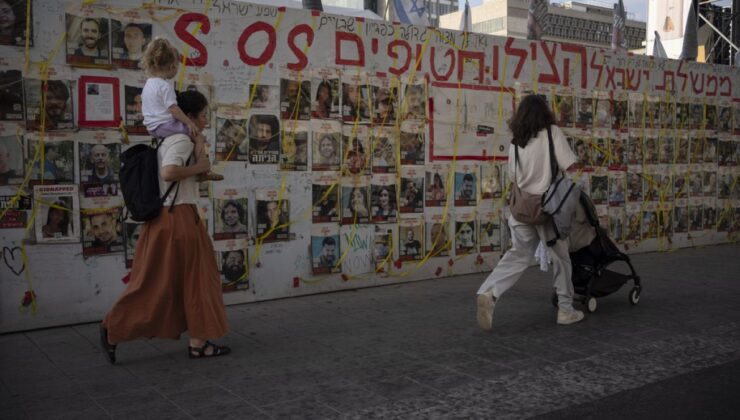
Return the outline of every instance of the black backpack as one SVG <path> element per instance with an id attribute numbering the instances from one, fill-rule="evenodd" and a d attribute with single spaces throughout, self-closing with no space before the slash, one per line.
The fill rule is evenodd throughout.
<path id="1" fill-rule="evenodd" d="M 173 182 L 164 195 L 160 195 L 158 153 L 158 149 L 164 140 L 157 141 L 156 148 L 145 144 L 135 145 L 121 154 L 120 163 L 120 186 L 129 216 L 132 220 L 142 222 L 152 220 L 160 214 L 162 206 L 166 198 L 179 182 Z M 172 205 L 169 210 L 172 211 Z M 177 194 L 176 190 L 175 199 Z"/>

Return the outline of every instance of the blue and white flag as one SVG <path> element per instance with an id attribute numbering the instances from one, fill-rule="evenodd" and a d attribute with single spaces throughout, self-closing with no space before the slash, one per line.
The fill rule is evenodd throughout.
<path id="1" fill-rule="evenodd" d="M 660 36 L 657 30 L 655 31 L 654 32 L 655 36 L 653 52 L 653 56 L 657 58 L 668 58 L 667 55 L 666 51 L 663 46 Z"/>
<path id="2" fill-rule="evenodd" d="M 613 29 L 611 41 L 611 50 L 618 52 L 627 52 L 627 46 L 625 34 L 626 18 L 626 14 L 623 2 L 624 1 L 620 0 L 614 6 L 613 25 Z"/>
<path id="3" fill-rule="evenodd" d="M 430 26 L 425 0 L 389 0 L 390 4 L 391 20 L 398 21 L 405 24 L 408 24 L 424 26 Z"/>
<path id="4" fill-rule="evenodd" d="M 472 32 L 472 18 L 469 5 L 468 0 L 465 0 L 465 5 L 461 15 L 460 27 L 459 30 L 465 32 Z"/>

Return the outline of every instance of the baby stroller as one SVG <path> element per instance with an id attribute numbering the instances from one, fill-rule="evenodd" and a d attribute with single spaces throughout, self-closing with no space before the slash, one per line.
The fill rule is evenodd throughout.
<path id="1" fill-rule="evenodd" d="M 571 249 L 570 255 L 573 271 L 572 278 L 575 294 L 574 299 L 583 303 L 590 314 L 597 310 L 597 299 L 611 294 L 617 291 L 628 281 L 632 280 L 634 285 L 628 294 L 628 299 L 631 305 L 635 305 L 639 302 L 641 290 L 640 278 L 635 271 L 629 257 L 620 251 L 608 236 L 606 230 L 600 226 L 594 205 L 587 194 L 581 191 L 580 202 L 585 218 L 581 214 L 580 227 L 592 240 L 585 245 L 576 250 Z M 553 293 L 553 304 L 557 307 L 558 300 L 557 295 Z M 576 218 L 576 225 L 580 222 L 578 212 Z M 571 235 L 578 234 L 575 226 Z"/>

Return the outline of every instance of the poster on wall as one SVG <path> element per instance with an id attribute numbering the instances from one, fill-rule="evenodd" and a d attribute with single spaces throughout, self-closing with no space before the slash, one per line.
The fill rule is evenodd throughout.
<path id="1" fill-rule="evenodd" d="M 111 64 L 110 43 L 110 23 L 108 18 L 97 15 L 92 7 L 83 7 L 78 10 L 71 10 L 65 15 L 66 29 L 66 62 L 74 66 L 110 68 Z"/>
<path id="2" fill-rule="evenodd" d="M 142 228 L 145 224 L 131 220 L 125 220 L 123 224 L 124 243 L 125 245 L 124 249 L 125 263 L 126 268 L 132 268 L 137 243 L 140 236 Z"/>
<path id="3" fill-rule="evenodd" d="M 72 81 L 51 79 L 45 82 L 35 79 L 26 79 L 23 84 L 25 93 L 26 113 L 26 124 L 28 130 L 40 130 L 42 119 L 46 130 L 67 130 L 76 128 L 73 98 L 76 88 L 76 82 Z M 44 105 L 42 110 L 43 91 L 46 92 Z"/>
<path id="4" fill-rule="evenodd" d="M 426 186 L 425 193 L 425 203 L 427 207 L 444 207 L 447 202 L 448 193 L 447 186 L 449 182 L 449 166 L 444 164 L 433 164 L 426 167 L 426 177 L 425 182 Z"/>
<path id="5" fill-rule="evenodd" d="M 330 173 L 314 173 L 312 187 L 312 223 L 339 222 L 339 193 L 340 187 L 336 180 L 336 176 Z"/>
<path id="6" fill-rule="evenodd" d="M 483 209 L 478 211 L 479 217 L 478 223 L 479 227 L 479 252 L 483 253 L 488 252 L 501 251 L 501 234 L 500 211 L 493 209 Z"/>
<path id="7" fill-rule="evenodd" d="M 398 212 L 396 187 L 395 180 L 395 176 L 385 174 L 383 175 L 374 175 L 372 178 L 371 192 L 372 214 L 372 220 L 376 223 L 388 223 L 396 221 Z"/>
<path id="8" fill-rule="evenodd" d="M 19 229 L 26 228 L 29 212 L 33 207 L 33 201 L 31 196 L 21 195 L 17 197 L 14 195 L 2 195 L 0 198 L 0 210 L 4 213 L 0 221 L 0 229 Z"/>
<path id="9" fill-rule="evenodd" d="M 424 171 L 423 167 L 402 167 L 401 172 L 400 213 L 423 213 L 424 209 Z"/>
<path id="10" fill-rule="evenodd" d="M 82 195 L 86 197 L 101 196 L 110 196 L 118 194 L 118 188 L 121 144 L 119 138 L 108 132 L 99 131 L 82 133 L 78 136 L 79 176 Z"/>
<path id="11" fill-rule="evenodd" d="M 376 225 L 375 230 L 373 244 L 373 259 L 375 263 L 375 271 L 381 273 L 387 273 L 391 266 L 393 257 L 393 231 L 391 226 L 385 225 Z"/>
<path id="12" fill-rule="evenodd" d="M 139 63 L 148 44 L 152 38 L 152 24 L 143 20 L 138 10 L 131 10 L 126 15 L 127 20 L 111 19 L 111 29 L 112 61 L 117 67 L 134 70 L 140 70 Z"/>
<path id="13" fill-rule="evenodd" d="M 250 288 L 247 242 L 242 239 L 233 239 L 214 242 L 214 248 L 216 252 L 216 258 L 221 280 L 221 287 L 223 292 L 230 292 L 240 290 L 246 290 Z"/>
<path id="14" fill-rule="evenodd" d="M 215 146 L 216 152 L 215 156 L 217 161 L 248 161 L 249 142 L 247 136 L 247 118 L 245 110 L 241 107 L 231 106 L 219 106 L 216 112 L 216 142 Z"/>
<path id="15" fill-rule="evenodd" d="M 281 68 L 280 91 L 280 116 L 284 121 L 293 120 L 309 120 L 311 117 L 311 79 L 308 71 L 293 71 Z"/>
<path id="16" fill-rule="evenodd" d="M 370 219 L 370 209 L 369 202 L 370 190 L 368 177 L 359 176 L 350 178 L 342 178 L 341 182 L 342 218 L 342 224 L 349 225 L 356 224 L 369 223 Z"/>
<path id="17" fill-rule="evenodd" d="M 214 232 L 213 236 L 214 240 L 221 240 L 243 238 L 249 238 L 248 221 L 248 200 L 247 195 L 248 191 L 244 188 L 235 188 L 213 187 L 213 206 L 215 218 L 214 223 Z"/>
<path id="18" fill-rule="evenodd" d="M 21 70 L 5 68 L 3 65 L 0 69 L 0 121 L 23 121 L 24 117 L 23 98 L 23 81 Z"/>
<path id="19" fill-rule="evenodd" d="M 328 120 L 313 120 L 312 125 L 312 171 L 338 171 L 340 167 L 341 156 L 340 145 L 340 140 L 342 136 L 342 126 L 340 122 Z"/>
<path id="20" fill-rule="evenodd" d="M 365 175 L 370 173 L 371 165 L 371 160 L 369 131 L 369 127 L 364 125 L 344 124 L 342 127 L 342 173 L 354 175 Z M 323 153 L 324 145 L 319 144 L 319 153 Z"/>
<path id="21" fill-rule="evenodd" d="M 280 122 L 276 115 L 258 114 L 253 114 L 249 119 L 249 163 L 258 165 L 269 164 L 277 164 L 280 156 Z"/>
<path id="22" fill-rule="evenodd" d="M 372 84 L 371 89 L 373 123 L 381 125 L 395 125 L 396 123 L 399 100 L 399 79 L 395 77 L 373 77 L 370 82 Z"/>
<path id="23" fill-rule="evenodd" d="M 313 274 L 321 274 L 338 273 L 342 271 L 341 264 L 338 264 L 341 251 L 339 229 L 339 225 L 335 224 L 314 224 L 311 229 L 311 252 L 312 270 Z"/>
<path id="24" fill-rule="evenodd" d="M 256 234 L 257 241 L 265 242 L 284 241 L 290 240 L 290 221 L 289 200 L 281 195 L 281 191 L 277 189 L 259 189 L 255 191 L 256 201 L 256 213 L 257 217 Z"/>
<path id="25" fill-rule="evenodd" d="M 341 117 L 340 98 L 341 94 L 340 87 L 340 77 L 338 69 L 325 68 L 313 69 L 312 76 L 312 85 L 311 83 L 312 92 L 311 96 L 312 102 L 311 112 L 312 118 L 321 119 L 336 119 Z"/>
<path id="26" fill-rule="evenodd" d="M 308 167 L 308 141 L 310 133 L 310 122 L 291 120 L 285 122 L 283 126 L 282 138 L 280 142 L 280 169 L 294 171 L 306 171 Z"/>
<path id="27" fill-rule="evenodd" d="M 429 214 L 425 214 L 425 240 L 427 253 L 429 257 L 448 256 L 452 245 L 450 238 L 450 215 L 446 213 L 435 213 Z"/>
<path id="28" fill-rule="evenodd" d="M 76 185 L 35 185 L 34 190 L 34 199 L 38 204 L 34 224 L 35 234 L 37 243 L 80 243 L 81 232 L 80 225 L 80 211 L 78 189 Z"/>
<path id="29" fill-rule="evenodd" d="M 416 120 L 416 124 L 420 121 L 426 121 L 427 117 L 426 106 L 427 102 L 426 93 L 426 85 L 422 79 L 419 83 L 411 83 L 411 81 L 407 82 L 403 88 L 403 96 L 400 107 L 400 115 L 403 121 Z"/>
<path id="30" fill-rule="evenodd" d="M 370 122 L 371 116 L 371 97 L 370 99 L 371 90 L 368 82 L 368 78 L 364 71 L 358 69 L 355 71 L 342 73 L 342 117 L 345 122 Z"/>
<path id="31" fill-rule="evenodd" d="M 458 211 L 455 216 L 455 255 L 463 255 L 472 254 L 477 251 L 477 245 L 478 241 L 476 224 L 475 211 L 471 210 L 466 210 L 462 211 Z"/>
<path id="32" fill-rule="evenodd" d="M 79 119 L 78 126 L 83 127 L 118 127 L 120 123 L 119 79 L 114 77 L 81 76 L 78 82 L 79 92 L 78 102 L 79 104 Z"/>
<path id="33" fill-rule="evenodd" d="M 143 89 L 143 81 L 139 84 L 124 84 L 125 118 L 125 128 L 129 134 L 138 134 L 145 135 L 147 134 L 147 130 L 143 123 L 142 102 L 141 96 Z"/>
<path id="34" fill-rule="evenodd" d="M 372 160 L 372 169 L 373 173 L 397 173 L 396 160 L 396 151 L 398 146 L 397 131 L 394 127 L 376 126 L 373 131 L 372 142 L 373 151 Z"/>
<path id="35" fill-rule="evenodd" d="M 83 198 L 81 202 L 83 257 L 97 255 L 124 252 L 124 234 L 121 220 L 123 205 L 123 200 L 119 197 L 104 196 L 106 197 L 91 197 Z"/>
<path id="36" fill-rule="evenodd" d="M 425 143 L 424 124 L 412 121 L 405 121 L 401 123 L 400 140 L 400 161 L 402 165 L 424 165 L 425 161 Z"/>
<path id="37" fill-rule="evenodd" d="M 502 197 L 503 185 L 502 171 L 505 170 L 506 166 L 492 162 L 487 162 L 480 165 L 481 199 L 498 199 Z"/>
<path id="38" fill-rule="evenodd" d="M 471 164 L 458 164 L 456 168 L 455 177 L 455 206 L 475 206 L 477 202 L 478 182 L 478 167 Z"/>
<path id="39" fill-rule="evenodd" d="M 43 161 L 41 158 L 41 141 L 36 133 L 29 133 L 26 135 L 27 147 L 27 162 L 32 162 L 31 169 L 32 173 L 30 179 L 36 183 L 69 183 L 74 182 L 75 155 L 74 150 L 74 136 L 70 133 L 48 133 L 44 135 L 43 150 Z"/>
<path id="40" fill-rule="evenodd" d="M 22 182 L 24 175 L 24 167 L 23 156 L 22 137 L 14 135 L 0 135 L 0 185 L 18 184 Z"/>
<path id="41" fill-rule="evenodd" d="M 399 223 L 399 260 L 406 261 L 421 260 L 425 254 L 425 250 L 423 246 L 424 230 L 424 220 L 420 217 L 414 217 L 410 218 L 402 218 Z"/>

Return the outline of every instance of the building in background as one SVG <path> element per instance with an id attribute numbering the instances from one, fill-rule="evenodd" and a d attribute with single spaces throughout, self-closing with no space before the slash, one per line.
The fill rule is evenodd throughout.
<path id="1" fill-rule="evenodd" d="M 560 4 L 550 4 L 548 8 L 547 25 L 543 39 L 552 41 L 567 42 L 597 47 L 610 47 L 613 19 L 613 9 L 610 2 L 597 2 L 602 5 L 572 1 L 567 1 Z M 528 0 L 484 0 L 483 4 L 471 8 L 473 31 L 500 36 L 520 38 L 527 38 L 527 18 Z M 628 10 L 625 34 L 628 50 L 644 49 L 646 26 L 645 22 L 636 21 Z M 443 28 L 459 29 L 460 11 L 440 16 L 439 26 Z"/>
<path id="2" fill-rule="evenodd" d="M 461 10 L 460 7 L 461 0 L 426 0 L 427 6 L 429 9 L 429 16 L 430 22 L 433 26 L 438 27 L 440 26 L 440 17 L 447 14 Z M 457 21 L 457 23 L 454 29 L 459 29 L 459 15 Z M 464 0 L 462 0 L 462 5 L 464 5 Z"/>
<path id="3" fill-rule="evenodd" d="M 676 59 L 680 56 L 689 8 L 692 4 L 696 5 L 697 0 L 649 0 L 648 7 L 647 37 L 646 44 L 648 51 L 652 51 L 653 44 L 655 39 L 654 30 L 659 33 L 668 58 Z M 718 64 L 731 64 L 734 53 L 728 41 L 717 33 L 717 31 L 723 34 L 729 38 L 732 33 L 732 7 L 704 3 L 699 6 L 698 13 L 711 23 L 711 27 L 703 18 L 698 17 L 698 52 L 697 61 Z M 712 27 L 717 28 L 716 32 Z"/>

